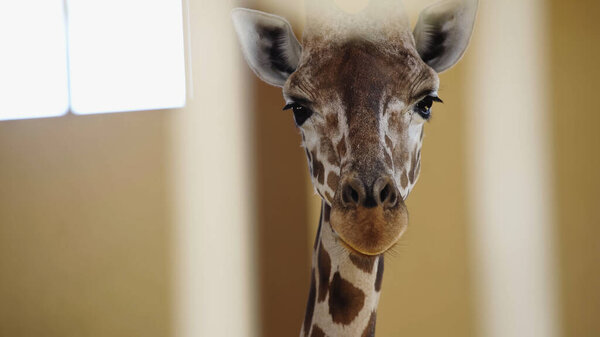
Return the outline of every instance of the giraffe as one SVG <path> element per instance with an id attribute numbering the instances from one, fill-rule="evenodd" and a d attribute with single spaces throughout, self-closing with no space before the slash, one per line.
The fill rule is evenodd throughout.
<path id="1" fill-rule="evenodd" d="M 282 88 L 285 105 L 283 110 L 291 110 L 302 140 L 314 189 L 321 198 L 321 214 L 313 251 L 310 287 L 305 316 L 300 333 L 301 337 L 336 336 L 374 336 L 377 308 L 382 287 L 384 253 L 396 244 L 408 226 L 408 212 L 405 201 L 419 177 L 424 124 L 430 119 L 432 104 L 443 101 L 438 97 L 439 80 L 438 74 L 457 63 L 468 45 L 476 16 L 477 0 L 446 0 L 423 9 L 412 33 L 399 0 L 372 0 L 362 12 L 351 14 L 338 10 L 332 0 L 309 0 L 307 24 L 301 45 L 285 18 L 254 10 L 238 8 L 232 11 L 233 22 L 246 61 L 255 74 L 265 82 Z"/>

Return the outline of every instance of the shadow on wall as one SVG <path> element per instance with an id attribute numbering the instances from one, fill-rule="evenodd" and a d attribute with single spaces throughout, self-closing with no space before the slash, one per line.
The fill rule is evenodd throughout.
<path id="1" fill-rule="evenodd" d="M 261 336 L 292 336 L 298 333 L 302 320 L 308 292 L 310 266 L 306 248 L 308 239 L 306 226 L 308 209 L 306 191 L 307 164 L 304 153 L 300 147 L 301 139 L 290 114 L 280 110 L 284 104 L 280 88 L 272 87 L 255 78 L 253 84 L 255 102 L 252 121 L 254 129 L 255 149 L 256 222 L 256 237 L 258 264 L 258 277 Z"/>

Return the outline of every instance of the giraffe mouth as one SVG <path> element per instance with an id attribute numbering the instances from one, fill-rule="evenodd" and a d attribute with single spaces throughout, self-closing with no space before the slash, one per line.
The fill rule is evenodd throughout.
<path id="1" fill-rule="evenodd" d="M 338 238 L 338 242 L 346 249 L 352 253 L 356 255 L 374 256 L 378 256 L 384 254 L 389 248 L 384 251 L 380 253 L 376 253 L 366 252 L 358 250 L 358 248 L 355 248 L 344 240 L 339 234 L 332 229 L 332 230 L 337 238 Z"/>
<path id="2" fill-rule="evenodd" d="M 396 244 L 404 232 L 408 224 L 408 213 L 404 203 L 399 203 L 395 209 L 383 209 L 382 207 L 370 208 L 359 207 L 354 209 L 348 209 L 333 207 L 331 213 L 330 224 L 333 231 L 339 238 L 341 243 L 352 251 L 363 255 L 372 256 L 380 255 L 384 253 Z"/>

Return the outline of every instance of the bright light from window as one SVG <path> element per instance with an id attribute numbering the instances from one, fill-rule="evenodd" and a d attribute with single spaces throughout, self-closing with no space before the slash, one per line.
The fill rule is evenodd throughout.
<path id="1" fill-rule="evenodd" d="M 68 0 L 69 18 L 69 38 L 71 89 L 71 106 L 74 113 L 80 114 L 182 107 L 185 103 L 185 73 L 181 0 Z"/>
<path id="2" fill-rule="evenodd" d="M 42 117 L 57 116 L 66 113 L 68 106 L 68 86 L 64 12 L 62 0 L 33 0 L 25 1 L 18 0 L 14 1 L 0 1 L 0 120 Z"/>

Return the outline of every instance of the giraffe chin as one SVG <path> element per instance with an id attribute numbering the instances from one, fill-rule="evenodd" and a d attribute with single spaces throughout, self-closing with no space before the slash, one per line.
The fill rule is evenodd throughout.
<path id="1" fill-rule="evenodd" d="M 333 206 L 331 212 L 330 223 L 333 230 L 338 236 L 343 245 L 347 248 L 356 253 L 364 255 L 373 256 L 379 255 L 384 253 L 397 243 L 404 232 L 408 224 L 408 213 L 404 203 L 400 202 L 397 206 L 392 209 L 385 210 L 381 207 L 369 208 L 359 207 L 351 209 Z"/>

